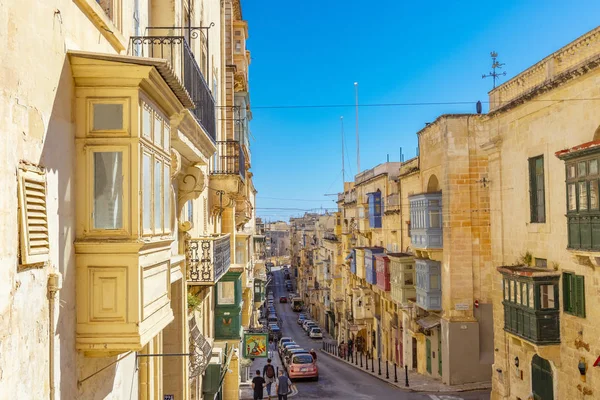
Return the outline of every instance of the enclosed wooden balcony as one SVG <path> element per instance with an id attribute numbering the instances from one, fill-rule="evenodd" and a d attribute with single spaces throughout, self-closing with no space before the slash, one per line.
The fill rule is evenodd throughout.
<path id="1" fill-rule="evenodd" d="M 414 256 L 406 253 L 389 253 L 390 265 L 391 295 L 392 299 L 396 304 L 403 305 L 416 300 L 415 277 L 415 265 Z"/>
<path id="2" fill-rule="evenodd" d="M 442 309 L 442 303 L 441 298 L 442 294 L 441 281 L 441 264 L 440 262 L 427 259 L 416 259 L 416 273 L 417 281 L 416 285 L 417 305 L 421 308 L 428 311 L 438 311 Z"/>
<path id="3" fill-rule="evenodd" d="M 441 249 L 443 245 L 442 234 L 442 194 L 439 192 L 435 193 L 426 193 L 415 195 L 409 197 L 410 211 L 410 226 L 411 244 L 415 250 Z"/>
<path id="4" fill-rule="evenodd" d="M 503 276 L 504 330 L 537 345 L 556 344 L 560 342 L 559 280 L 560 272 L 546 269 L 521 266 L 507 266 L 497 268 Z"/>

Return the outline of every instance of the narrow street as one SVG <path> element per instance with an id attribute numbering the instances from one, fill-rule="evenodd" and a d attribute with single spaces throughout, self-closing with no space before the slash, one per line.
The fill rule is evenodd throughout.
<path id="1" fill-rule="evenodd" d="M 288 292 L 285 287 L 283 273 L 278 269 L 273 269 L 275 307 L 278 315 L 284 321 L 282 329 L 283 335 L 292 337 L 294 341 L 307 350 L 314 349 L 318 352 L 319 381 L 295 381 L 299 393 L 293 398 L 302 399 L 399 399 L 424 400 L 489 400 L 489 391 L 454 393 L 433 394 L 410 392 L 400 390 L 337 360 L 320 351 L 321 347 L 321 340 L 311 340 L 296 322 L 298 313 L 292 311 L 289 303 L 280 304 L 278 300 L 280 296 L 287 296 Z"/>

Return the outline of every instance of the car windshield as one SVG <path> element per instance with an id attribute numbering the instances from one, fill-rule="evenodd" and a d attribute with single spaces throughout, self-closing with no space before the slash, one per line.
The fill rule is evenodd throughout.
<path id="1" fill-rule="evenodd" d="M 292 362 L 294 364 L 309 364 L 313 363 L 313 359 L 311 355 L 309 354 L 300 354 L 295 356 L 294 355 Z"/>
<path id="2" fill-rule="evenodd" d="M 320 329 L 318 328 L 314 328 L 310 331 L 313 333 L 321 333 Z"/>
<path id="3" fill-rule="evenodd" d="M 291 341 L 288 342 L 283 345 L 286 349 L 287 348 L 293 345 L 296 345 L 296 343 Z"/>

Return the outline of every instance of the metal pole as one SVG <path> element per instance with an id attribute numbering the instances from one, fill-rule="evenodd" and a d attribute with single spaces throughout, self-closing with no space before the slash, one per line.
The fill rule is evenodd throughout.
<path id="1" fill-rule="evenodd" d="M 378 375 L 381 376 L 381 360 L 379 356 L 378 359 Z"/>
<path id="2" fill-rule="evenodd" d="M 409 366 L 405 365 L 405 387 L 409 387 L 408 372 L 408 367 Z"/>
<path id="3" fill-rule="evenodd" d="M 361 368 L 363 367 L 363 363 L 362 359 L 363 361 L 362 352 L 360 355 L 360 366 Z"/>
<path id="4" fill-rule="evenodd" d="M 394 382 L 396 383 L 398 382 L 397 375 L 397 366 L 395 362 L 394 365 Z"/>
<path id="5" fill-rule="evenodd" d="M 374 369 L 374 360 L 373 356 L 374 357 L 373 351 L 372 349 L 371 356 L 371 372 L 375 373 L 373 372 L 375 372 Z"/>
<path id="6" fill-rule="evenodd" d="M 355 103 L 356 125 L 356 132 L 357 154 L 357 174 L 361 173 L 360 166 L 360 161 L 359 140 L 359 135 L 358 114 L 358 82 L 354 82 L 355 90 Z"/>
<path id="7" fill-rule="evenodd" d="M 386 359 L 386 379 L 389 379 L 389 371 L 388 366 L 388 362 Z"/>

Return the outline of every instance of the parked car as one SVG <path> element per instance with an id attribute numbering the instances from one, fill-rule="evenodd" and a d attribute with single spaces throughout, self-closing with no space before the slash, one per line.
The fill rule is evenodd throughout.
<path id="1" fill-rule="evenodd" d="M 306 315 L 304 314 L 299 314 L 297 322 L 300 325 L 302 325 L 304 321 L 305 319 L 306 321 Z"/>
<path id="2" fill-rule="evenodd" d="M 312 329 L 311 327 L 309 334 L 310 338 L 315 339 L 322 339 L 323 337 L 321 329 L 318 327 L 313 327 Z"/>
<path id="3" fill-rule="evenodd" d="M 289 342 L 293 342 L 293 339 L 290 337 L 282 337 L 279 339 L 278 348 L 278 352 L 281 349 L 284 344 Z"/>
<path id="4" fill-rule="evenodd" d="M 288 301 L 287 297 L 283 296 L 282 295 L 279 299 L 279 303 L 287 303 Z"/>
<path id="5" fill-rule="evenodd" d="M 290 360 L 288 367 L 288 376 L 290 379 L 311 378 L 316 381 L 319 379 L 318 368 L 316 363 L 310 354 L 300 353 L 302 354 L 295 354 Z"/>
<path id="6" fill-rule="evenodd" d="M 307 326 L 308 324 L 312 324 L 317 325 L 315 321 L 309 319 L 305 319 L 302 324 L 302 328 L 306 331 L 307 330 Z"/>
<path id="7" fill-rule="evenodd" d="M 284 346 L 284 348 L 281 353 L 281 356 L 284 361 L 285 359 L 291 350 L 296 349 L 303 349 L 300 345 L 296 344 L 292 344 L 294 345 L 290 345 Z"/>
<path id="8" fill-rule="evenodd" d="M 275 341 L 279 340 L 282 336 L 282 333 L 280 328 L 276 325 L 273 325 L 269 326 L 269 339 L 275 340 Z"/>
<path id="9" fill-rule="evenodd" d="M 267 323 L 270 324 L 274 324 L 278 325 L 279 320 L 277 316 L 274 314 L 270 314 L 267 319 Z"/>
<path id="10" fill-rule="evenodd" d="M 279 353 L 282 354 L 287 348 L 287 347 L 291 346 L 295 346 L 300 347 L 298 344 L 293 341 L 289 341 L 282 344 L 279 349 Z"/>
<path id="11" fill-rule="evenodd" d="M 304 329 L 307 334 L 309 334 L 311 329 L 314 327 L 318 327 L 318 324 L 314 322 L 310 322 L 304 326 Z"/>
<path id="12" fill-rule="evenodd" d="M 301 353 L 308 353 L 308 351 L 303 348 L 299 346 L 297 347 L 289 346 L 284 352 L 283 357 L 285 366 L 286 365 L 289 358 L 292 354 Z"/>

